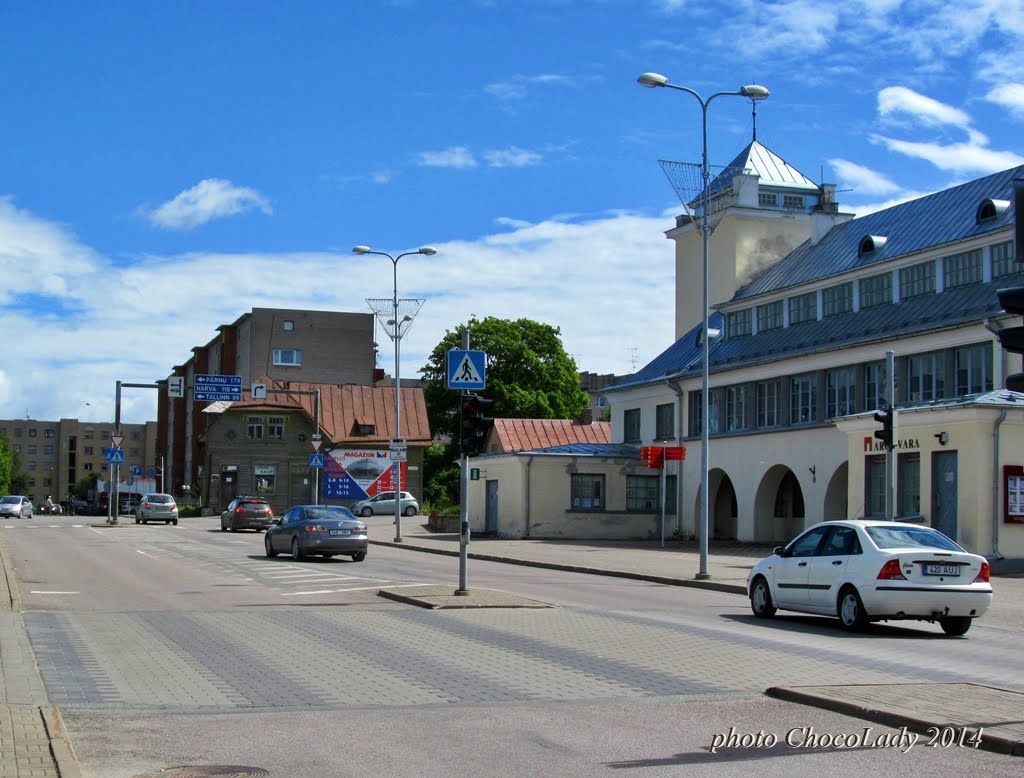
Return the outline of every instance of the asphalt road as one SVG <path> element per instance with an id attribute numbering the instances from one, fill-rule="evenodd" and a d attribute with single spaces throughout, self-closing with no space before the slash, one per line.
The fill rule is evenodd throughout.
<path id="1" fill-rule="evenodd" d="M 863 635 L 847 635 L 830 620 L 786 615 L 769 622 L 754 620 L 744 599 L 731 594 L 471 560 L 472 586 L 501 589 L 559 606 L 554 608 L 429 611 L 376 597 L 378 588 L 458 583 L 457 559 L 373 546 L 366 561 L 265 559 L 260 533 L 220 533 L 217 520 L 184 520 L 177 527 L 88 524 L 80 517 L 47 518 L 0 528 L 15 565 L 25 620 L 50 701 L 60 708 L 85 775 L 100 778 L 229 774 L 290 776 L 591 775 L 643 769 L 643 775 L 860 775 L 880 768 L 938 775 L 1019 775 L 1021 760 L 962 746 L 902 745 L 896 730 L 861 720 L 764 697 L 764 689 L 778 685 L 963 681 L 1024 689 L 1019 672 L 1020 631 L 978 621 L 967 640 L 948 640 L 933 625 L 877 625 Z M 823 734 L 842 737 L 844 747 L 807 744 Z M 232 765 L 252 771 L 212 772 Z M 727 742 L 711 754 L 717 736 Z"/>

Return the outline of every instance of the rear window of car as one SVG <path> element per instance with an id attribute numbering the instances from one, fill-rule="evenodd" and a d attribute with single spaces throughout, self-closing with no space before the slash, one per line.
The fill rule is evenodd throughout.
<path id="1" fill-rule="evenodd" d="M 155 494 L 149 495 L 144 500 L 148 502 L 159 503 L 169 503 L 173 502 L 173 498 L 169 495 L 161 494 Z"/>
<path id="2" fill-rule="evenodd" d="M 933 548 L 951 551 L 962 551 L 963 549 L 944 535 L 932 529 L 924 527 L 911 527 L 907 528 L 899 527 L 872 526 L 864 528 L 868 535 L 879 549 L 907 548 Z"/>
<path id="3" fill-rule="evenodd" d="M 245 507 L 256 508 L 258 509 L 265 506 L 270 506 L 266 501 L 258 500 L 243 500 L 240 504 Z"/>

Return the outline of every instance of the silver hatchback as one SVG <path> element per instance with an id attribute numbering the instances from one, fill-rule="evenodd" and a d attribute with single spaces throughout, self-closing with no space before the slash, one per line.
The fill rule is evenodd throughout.
<path id="1" fill-rule="evenodd" d="M 157 493 L 145 494 L 134 511 L 136 524 L 145 524 L 149 521 L 163 521 L 167 524 L 178 524 L 178 509 L 174 499 L 170 494 Z"/>
<path id="2" fill-rule="evenodd" d="M 0 498 L 0 516 L 4 516 L 14 518 L 33 518 L 34 514 L 34 509 L 33 504 L 28 497 L 17 495 L 10 495 Z"/>

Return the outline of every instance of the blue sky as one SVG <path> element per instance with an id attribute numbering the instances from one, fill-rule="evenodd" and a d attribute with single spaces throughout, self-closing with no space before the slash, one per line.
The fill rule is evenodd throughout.
<path id="1" fill-rule="evenodd" d="M 311 2 L 145 2 L 0 3 L 0 280 L 0 325 L 6 336 L 0 371 L 0 417 L 113 419 L 115 381 L 147 383 L 164 378 L 226 324 L 256 306 L 368 312 L 367 299 L 392 295 L 392 264 L 384 257 L 356 257 L 350 248 L 361 243 L 393 254 L 431 244 L 435 257 L 403 257 L 398 266 L 399 296 L 426 300 L 402 344 L 402 374 L 413 376 L 444 333 L 473 315 L 536 319 L 557 326 L 582 371 L 625 374 L 651 360 L 672 342 L 673 246 L 664 236 L 681 207 L 657 160 L 700 161 L 701 106 L 685 93 L 640 88 L 637 75 L 653 70 L 706 96 L 753 82 L 768 86 L 772 97 L 757 106 L 758 139 L 810 178 L 838 184 L 841 209 L 860 214 L 1024 162 L 1024 0 L 782 2 L 660 0 Z M 726 164 L 751 138 L 751 103 L 743 98 L 720 98 L 709 109 L 710 163 Z M 155 419 L 154 392 L 136 391 L 123 396 L 123 421 Z M 381 332 L 381 367 L 393 371 L 393 346 Z"/>

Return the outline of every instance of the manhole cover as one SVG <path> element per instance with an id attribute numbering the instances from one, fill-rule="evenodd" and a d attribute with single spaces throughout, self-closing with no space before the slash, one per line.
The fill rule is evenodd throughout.
<path id="1" fill-rule="evenodd" d="M 271 775 L 269 771 L 263 768 L 235 765 L 195 765 L 193 766 L 181 766 L 169 768 L 160 771 L 161 778 L 209 778 L 213 777 L 230 778 L 246 778 Z"/>

